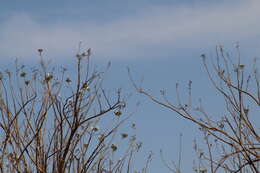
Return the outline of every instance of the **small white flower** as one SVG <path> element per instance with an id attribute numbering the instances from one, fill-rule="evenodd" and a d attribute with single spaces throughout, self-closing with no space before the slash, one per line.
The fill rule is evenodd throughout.
<path id="1" fill-rule="evenodd" d="M 100 134 L 102 135 L 98 135 L 98 139 L 101 141 L 104 140 L 105 136 L 104 134 Z"/>
<path id="2" fill-rule="evenodd" d="M 46 81 L 50 81 L 53 77 L 53 75 L 49 73 L 46 73 L 45 79 Z"/>
<path id="3" fill-rule="evenodd" d="M 100 127 L 98 126 L 92 126 L 89 128 L 93 131 L 97 131 L 100 130 Z"/>
<path id="4" fill-rule="evenodd" d="M 73 103 L 73 99 L 71 97 L 69 100 L 68 98 L 68 103 L 71 104 Z"/>

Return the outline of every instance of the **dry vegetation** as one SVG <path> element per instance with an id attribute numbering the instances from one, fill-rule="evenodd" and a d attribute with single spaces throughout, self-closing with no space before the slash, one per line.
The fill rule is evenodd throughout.
<path id="1" fill-rule="evenodd" d="M 103 76 L 104 72 L 97 72 L 90 67 L 90 61 L 91 49 L 84 51 L 79 51 L 75 58 L 76 64 L 76 75 L 70 78 L 67 75 L 65 67 L 57 70 L 44 60 L 42 49 L 38 49 L 40 64 L 37 68 L 28 68 L 23 65 L 16 64 L 16 69 L 13 71 L 6 70 L 1 72 L 0 87 L 0 153 L 0 172 L 9 173 L 17 172 L 26 173 L 34 172 L 43 173 L 49 172 L 62 173 L 69 172 L 88 173 L 92 172 L 97 173 L 132 172 L 133 167 L 132 162 L 135 153 L 141 148 L 141 143 L 137 142 L 135 136 L 130 136 L 126 133 L 118 133 L 119 126 L 131 116 L 122 115 L 124 109 L 126 105 L 119 88 L 112 96 L 108 96 L 106 90 L 102 87 Z M 128 145 L 124 150 L 117 154 L 118 148 L 117 140 L 125 140 Z"/>
<path id="2" fill-rule="evenodd" d="M 260 103 L 260 87 L 259 74 L 256 61 L 254 60 L 252 73 L 242 62 L 239 50 L 239 45 L 236 46 L 237 52 L 236 57 L 230 57 L 228 53 L 220 46 L 216 47 L 216 57 L 210 66 L 205 55 L 201 55 L 205 70 L 211 82 L 216 90 L 216 94 L 223 96 L 223 102 L 224 108 L 220 112 L 226 112 L 220 115 L 216 112 L 206 112 L 201 102 L 197 106 L 193 104 L 192 91 L 192 82 L 190 81 L 188 85 L 187 102 L 181 102 L 184 100 L 179 91 L 179 85 L 176 83 L 176 98 L 177 104 L 173 104 L 167 97 L 166 91 L 161 91 L 161 99 L 157 98 L 142 88 L 137 86 L 132 80 L 134 86 L 138 92 L 148 97 L 149 99 L 165 108 L 169 109 L 178 114 L 178 116 L 191 121 L 198 126 L 204 136 L 205 143 L 206 148 L 201 148 L 195 143 L 194 148 L 198 157 L 198 162 L 194 164 L 193 172 L 200 173 L 214 172 L 241 173 L 256 173 L 260 172 L 260 142 L 259 115 L 258 115 Z M 177 173 L 182 172 L 179 164 L 170 165 L 166 164 L 170 171 Z"/>
<path id="3" fill-rule="evenodd" d="M 92 173 L 118 173 L 125 172 L 129 173 L 134 171 L 133 159 L 135 153 L 139 151 L 141 143 L 137 141 L 135 136 L 120 132 L 119 126 L 130 118 L 131 114 L 127 116 L 122 114 L 126 105 L 119 88 L 112 96 L 107 93 L 102 84 L 105 72 L 96 72 L 90 65 L 91 48 L 86 51 L 79 51 L 75 58 L 77 62 L 75 76 L 69 79 L 65 67 L 60 71 L 52 68 L 50 64 L 44 61 L 43 50 L 39 48 L 40 67 L 30 69 L 17 63 L 15 71 L 6 70 L 1 72 L 0 81 L 0 140 L 0 172 L 36 172 L 40 173 L 53 172 L 62 173 L 67 172 Z M 201 55 L 205 71 L 218 94 L 222 95 L 225 113 L 218 116 L 212 116 L 218 113 L 207 113 L 200 102 L 194 106 L 192 95 L 192 81 L 188 85 L 188 97 L 185 103 L 181 101 L 183 97 L 178 90 L 180 85 L 176 84 L 176 98 L 177 104 L 173 104 L 167 97 L 166 91 L 161 91 L 161 100 L 155 97 L 142 88 L 137 86 L 130 75 L 131 80 L 136 90 L 161 106 L 171 110 L 179 116 L 196 124 L 204 136 L 206 148 L 200 148 L 195 142 L 194 147 L 199 162 L 194 163 L 193 171 L 197 173 L 218 172 L 246 173 L 250 172 L 259 173 L 260 165 L 260 153 L 259 118 L 257 114 L 260 104 L 260 86 L 259 75 L 256 62 L 253 63 L 253 71 L 250 73 L 242 62 L 238 45 L 236 58 L 231 58 L 220 45 L 216 50 L 216 58 L 210 67 L 205 54 Z M 178 164 L 170 165 L 163 161 L 171 172 L 181 173 L 181 152 Z M 117 154 L 118 148 L 117 140 L 126 140 L 124 150 Z M 141 172 L 146 173 L 151 159 L 151 154 Z"/>

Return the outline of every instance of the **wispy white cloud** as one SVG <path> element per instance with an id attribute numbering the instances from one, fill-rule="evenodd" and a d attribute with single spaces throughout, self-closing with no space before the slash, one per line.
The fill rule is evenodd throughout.
<path id="1" fill-rule="evenodd" d="M 260 1 L 252 0 L 237 3 L 235 6 L 224 4 L 215 7 L 207 5 L 202 5 L 194 7 L 188 6 L 163 6 L 145 9 L 141 13 L 102 24 L 98 24 L 94 22 L 95 18 L 93 16 L 93 21 L 65 21 L 54 24 L 55 23 L 48 24 L 40 23 L 31 16 L 24 14 L 18 14 L 7 19 L 2 25 L 0 32 L 0 53 L 1 57 L 11 56 L 16 57 L 30 58 L 36 55 L 36 49 L 41 48 L 48 50 L 48 54 L 52 56 L 73 55 L 76 51 L 77 46 L 80 41 L 93 48 L 97 57 L 111 58 L 126 57 L 133 57 L 137 55 L 145 55 L 149 56 L 155 53 L 165 52 L 166 49 L 189 48 L 207 47 L 210 44 L 217 44 L 228 40 L 239 41 L 249 38 L 254 38 L 259 35 L 260 26 L 259 22 L 260 10 L 259 11 Z M 156 46 L 160 48 L 159 52 L 155 50 Z"/>

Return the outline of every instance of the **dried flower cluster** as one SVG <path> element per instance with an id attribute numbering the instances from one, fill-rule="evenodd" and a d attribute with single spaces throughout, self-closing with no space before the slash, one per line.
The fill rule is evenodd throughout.
<path id="1" fill-rule="evenodd" d="M 15 74 L 8 70 L 0 73 L 0 131 L 1 136 L 0 141 L 0 172 L 11 173 L 18 172 L 31 173 L 35 172 L 42 173 L 53 172 L 58 173 L 75 172 L 82 173 L 125 172 L 130 170 L 134 153 L 138 150 L 132 146 L 133 141 L 129 141 L 126 151 L 117 152 L 121 146 L 116 142 L 120 139 L 120 133 L 118 134 L 119 138 L 116 138 L 119 126 L 130 117 L 127 116 L 123 117 L 124 119 L 118 117 L 114 122 L 114 111 L 117 116 L 121 115 L 122 106 L 126 103 L 122 99 L 120 90 L 115 93 L 116 98 L 111 99 L 107 96 L 102 84 L 102 73 L 92 72 L 89 63 L 89 57 L 91 54 L 91 48 L 85 52 L 77 54 L 77 73 L 72 77 L 67 76 L 65 67 L 61 74 L 55 71 L 50 66 L 45 63 L 43 55 L 43 49 L 38 49 L 39 55 L 41 59 L 38 69 L 26 70 L 25 66 L 16 65 Z M 110 117 L 111 122 L 106 126 L 103 121 L 103 117 Z M 113 156 L 115 152 L 122 159 L 117 159 Z M 121 138 L 125 138 L 129 135 L 125 134 Z"/>

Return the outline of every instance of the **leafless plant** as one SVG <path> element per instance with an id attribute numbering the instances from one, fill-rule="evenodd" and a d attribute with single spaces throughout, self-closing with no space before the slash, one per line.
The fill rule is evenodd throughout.
<path id="1" fill-rule="evenodd" d="M 245 66 L 242 62 L 240 55 L 239 45 L 236 46 L 237 54 L 235 58 L 229 56 L 222 46 L 216 46 L 216 57 L 211 67 L 209 64 L 206 55 L 201 55 L 205 70 L 211 82 L 218 93 L 223 96 L 225 114 L 218 117 L 211 116 L 214 113 L 207 113 L 204 109 L 200 100 L 199 106 L 193 106 L 192 101 L 192 81 L 189 82 L 188 87 L 188 98 L 186 104 L 181 101 L 182 96 L 179 91 L 179 85 L 176 83 L 176 96 L 177 104 L 173 104 L 167 97 L 166 91 L 161 91 L 161 99 L 157 98 L 142 88 L 137 86 L 133 80 L 130 73 L 130 78 L 136 90 L 140 93 L 146 96 L 155 103 L 173 111 L 181 117 L 193 122 L 198 125 L 205 137 L 205 141 L 207 148 L 203 150 L 199 148 L 195 141 L 194 147 L 199 159 L 199 163 L 195 164 L 194 171 L 198 173 L 202 173 L 211 172 L 211 173 L 220 172 L 244 173 L 249 172 L 260 173 L 260 138 L 259 133 L 259 117 L 257 113 L 259 111 L 260 101 L 260 90 L 259 75 L 256 60 L 253 64 L 253 72 L 248 72 Z M 172 167 L 172 172 L 180 172 L 178 167 Z"/>
<path id="2" fill-rule="evenodd" d="M 14 72 L 6 70 L 0 74 L 0 126 L 1 130 L 0 147 L 0 172 L 15 172 L 28 173 L 33 172 L 44 173 L 48 172 L 63 173 L 67 172 L 90 173 L 111 173 L 130 172 L 133 168 L 132 161 L 135 152 L 139 151 L 140 145 L 133 136 L 129 141 L 129 146 L 125 147 L 125 152 L 117 153 L 118 147 L 116 140 L 119 126 L 131 116 L 121 116 L 126 104 L 119 89 L 113 97 L 109 97 L 102 85 L 103 77 L 106 72 L 97 72 L 90 67 L 90 61 L 91 49 L 84 51 L 79 50 L 76 56 L 77 71 L 74 78 L 68 78 L 66 70 L 64 67 L 60 73 L 43 59 L 43 49 L 38 49 L 40 60 L 40 66 L 29 70 L 24 66 L 16 63 L 16 69 Z M 122 133 L 120 138 L 124 139 L 129 138 L 127 133 Z"/>

